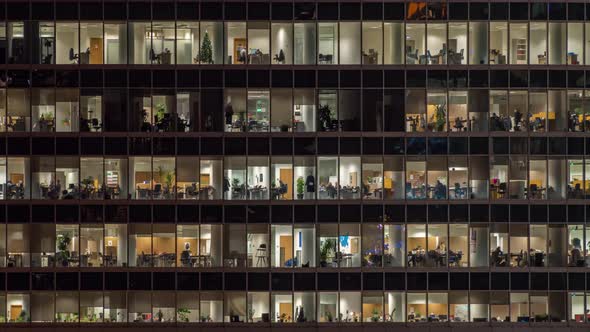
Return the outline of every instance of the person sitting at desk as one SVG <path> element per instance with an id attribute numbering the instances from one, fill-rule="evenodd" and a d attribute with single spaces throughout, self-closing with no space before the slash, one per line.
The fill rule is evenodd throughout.
<path id="1" fill-rule="evenodd" d="M 191 257 L 190 243 L 186 242 L 188 243 L 185 243 L 185 250 L 182 251 L 180 259 L 181 263 L 183 267 L 188 267 L 192 265 L 191 261 Z"/>
<path id="2" fill-rule="evenodd" d="M 571 258 L 569 266 L 579 267 L 583 267 L 584 265 L 584 257 L 582 256 L 581 249 L 581 240 L 578 238 L 573 238 L 571 242 L 571 247 L 570 254 Z"/>
<path id="3" fill-rule="evenodd" d="M 446 198 L 446 186 L 441 183 L 438 179 L 433 190 L 434 192 L 434 199 L 442 199 Z"/>
<path id="4" fill-rule="evenodd" d="M 506 262 L 504 258 L 504 254 L 499 246 L 492 252 L 492 265 L 495 266 L 505 266 L 506 264 Z"/>

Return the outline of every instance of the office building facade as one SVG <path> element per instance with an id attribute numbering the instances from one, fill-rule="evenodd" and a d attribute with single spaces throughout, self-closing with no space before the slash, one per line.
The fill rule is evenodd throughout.
<path id="1" fill-rule="evenodd" d="M 200 329 L 255 328 L 414 329 L 513 328 L 526 327 L 580 331 L 590 327 L 590 209 L 584 200 L 590 199 L 590 3 L 580 1 L 491 2 L 481 1 L 218 1 L 4 0 L 0 6 L 0 329 L 45 328 L 195 328 Z"/>

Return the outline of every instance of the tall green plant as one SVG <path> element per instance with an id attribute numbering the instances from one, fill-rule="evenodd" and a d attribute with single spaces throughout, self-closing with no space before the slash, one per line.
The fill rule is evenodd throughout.
<path id="1" fill-rule="evenodd" d="M 208 32 L 206 31 L 204 36 L 203 38 L 202 47 L 201 45 L 200 59 L 201 63 L 212 64 L 213 62 L 212 45 L 209 36 Z"/>
<path id="2" fill-rule="evenodd" d="M 305 185 L 305 181 L 302 176 L 297 179 L 296 185 L 297 187 L 297 194 L 299 195 L 303 195 L 304 193 Z"/>

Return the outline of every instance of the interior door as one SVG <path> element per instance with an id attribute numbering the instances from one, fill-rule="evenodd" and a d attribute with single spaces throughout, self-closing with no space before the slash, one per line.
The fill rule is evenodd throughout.
<path id="1" fill-rule="evenodd" d="M 292 169 L 282 168 L 280 170 L 280 180 L 287 185 L 287 193 L 284 194 L 284 198 L 287 199 L 292 199 L 294 189 L 293 184 L 293 176 Z"/>
<path id="2" fill-rule="evenodd" d="M 20 315 L 22 311 L 22 305 L 11 305 L 10 310 L 10 320 L 12 321 L 16 321 L 16 320 Z"/>
<path id="3" fill-rule="evenodd" d="M 103 42 L 102 38 L 90 38 L 90 64 L 102 64 L 103 62 Z"/>

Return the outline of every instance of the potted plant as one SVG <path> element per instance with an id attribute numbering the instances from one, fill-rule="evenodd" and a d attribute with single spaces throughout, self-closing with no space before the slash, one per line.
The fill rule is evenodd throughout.
<path id="1" fill-rule="evenodd" d="M 302 199 L 304 198 L 305 182 L 305 181 L 303 177 L 299 177 L 296 182 L 297 198 L 301 200 Z"/>
<path id="2" fill-rule="evenodd" d="M 255 309 L 251 308 L 249 308 L 248 311 L 248 322 L 253 322 L 253 317 L 255 313 Z"/>
<path id="3" fill-rule="evenodd" d="M 334 239 L 326 239 L 323 243 L 320 249 L 320 266 L 323 267 L 327 267 L 328 263 L 328 258 L 331 253 L 331 252 L 335 252 L 336 248 L 336 240 Z"/>
<path id="4" fill-rule="evenodd" d="M 165 104 L 157 104 L 156 107 L 156 112 L 154 116 L 155 123 L 158 130 L 159 131 L 165 131 L 169 128 L 167 128 L 167 123 L 164 122 L 165 118 L 166 111 L 166 107 Z"/>
<path id="5" fill-rule="evenodd" d="M 58 252 L 56 256 L 57 261 L 61 263 L 64 267 L 68 266 L 69 262 L 68 260 L 70 256 L 70 252 L 67 250 L 71 242 L 71 239 L 68 234 L 60 234 L 62 235 L 58 235 L 57 239 L 58 245 L 57 243 Z"/>
<path id="6" fill-rule="evenodd" d="M 201 51 L 199 55 L 199 59 L 201 63 L 206 64 L 213 64 L 212 51 L 212 46 L 211 41 L 209 35 L 207 31 L 205 31 L 201 48 Z"/>
<path id="7" fill-rule="evenodd" d="M 376 309 L 378 308 L 373 308 L 372 313 L 371 321 L 374 322 L 378 322 L 380 319 L 381 313 Z"/>
<path id="8" fill-rule="evenodd" d="M 188 315 L 192 312 L 188 309 L 184 308 L 179 308 L 178 307 L 177 312 L 178 321 L 183 322 L 189 322 L 189 320 Z"/>
<path id="9" fill-rule="evenodd" d="M 325 314 L 326 318 L 328 321 L 329 322 L 333 322 L 333 317 L 331 312 L 330 311 L 326 311 Z"/>
<path id="10" fill-rule="evenodd" d="M 156 314 L 156 318 L 158 322 L 163 322 L 163 317 L 164 315 L 162 311 L 161 310 L 157 310 L 159 311 Z"/>
<path id="11" fill-rule="evenodd" d="M 442 132 L 444 129 L 446 122 L 446 114 L 445 105 L 440 104 L 442 105 L 436 105 L 435 108 L 435 130 L 438 132 Z"/>
<path id="12" fill-rule="evenodd" d="M 327 103 L 326 105 L 320 105 L 318 109 L 318 116 L 320 128 L 321 131 L 328 131 L 331 129 L 332 123 L 331 111 L 330 107 Z"/>

